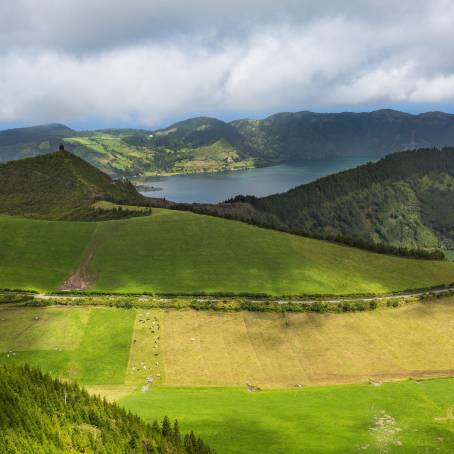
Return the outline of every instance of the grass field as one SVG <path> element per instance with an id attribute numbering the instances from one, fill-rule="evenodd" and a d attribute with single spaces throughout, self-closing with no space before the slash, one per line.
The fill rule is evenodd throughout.
<path id="1" fill-rule="evenodd" d="M 264 391 L 253 393 L 237 389 L 184 389 L 161 388 L 145 394 L 137 393 L 122 399 L 119 403 L 149 421 L 167 415 L 178 418 L 183 429 L 193 429 L 221 454 L 254 453 L 268 454 L 285 453 L 331 453 L 342 454 L 363 452 L 368 453 L 451 453 L 454 445 L 454 419 L 447 418 L 454 405 L 454 378 L 421 382 L 410 381 L 385 384 L 379 387 L 367 385 L 354 385 L 296 390 Z"/>
<path id="2" fill-rule="evenodd" d="M 384 378 L 435 375 L 454 375 L 454 298 L 441 302 L 410 305 L 402 308 L 358 313 L 334 314 L 297 313 L 291 314 L 241 312 L 237 313 L 226 313 L 202 311 L 167 311 L 163 317 L 163 336 L 162 347 L 166 371 L 166 384 L 177 386 L 244 386 L 246 382 L 263 387 L 288 388 L 299 384 L 312 385 L 365 382 L 370 378 L 380 380 Z"/>
<path id="3" fill-rule="evenodd" d="M 0 313 L 0 361 L 30 362 L 65 378 L 75 378 L 89 385 L 123 385 L 134 388 L 144 385 L 149 374 L 153 375 L 155 385 L 176 386 L 220 386 L 244 387 L 247 382 L 263 388 L 293 388 L 298 385 L 320 385 L 365 382 L 372 379 L 378 382 L 392 378 L 454 376 L 454 297 L 439 301 L 413 304 L 396 309 L 384 309 L 359 313 L 329 314 L 301 313 L 288 314 L 243 312 L 231 313 L 185 310 L 144 310 L 108 308 L 55 307 L 39 308 L 1 307 Z M 7 357 L 10 350 L 16 353 Z"/>
<path id="4" fill-rule="evenodd" d="M 97 223 L 40 221 L 0 216 L 0 288 L 25 288 L 41 290 L 58 289 L 81 262 L 89 264 L 87 272 L 92 274 L 93 289 L 106 292 L 169 292 L 174 293 L 197 292 L 263 292 L 274 295 L 291 294 L 344 294 L 397 291 L 454 282 L 454 264 L 402 258 L 376 254 L 348 247 L 259 228 L 238 222 L 184 212 L 154 209 L 152 216 L 118 221 L 109 221 Z M 82 261 L 85 254 L 93 255 L 92 261 Z"/>
<path id="5" fill-rule="evenodd" d="M 92 204 L 91 207 L 96 209 L 109 211 L 111 210 L 120 208 L 120 209 L 128 211 L 135 211 L 146 212 L 151 209 L 147 207 L 146 207 L 130 205 L 121 205 L 106 201 L 99 201 Z"/>
<path id="6" fill-rule="evenodd" d="M 89 390 L 115 400 L 150 421 L 167 415 L 178 418 L 184 430 L 195 430 L 221 454 L 258 452 L 263 453 L 425 453 L 434 452 L 449 453 L 454 445 L 454 379 L 382 383 L 383 379 L 454 374 L 454 297 L 438 301 L 361 313 L 327 314 L 234 313 L 82 307 L 28 307 L 0 306 L 0 363 L 25 362 L 42 368 L 60 377 L 75 379 L 88 386 Z M 365 384 L 315 387 L 320 384 L 366 381 L 371 377 L 375 385 Z M 247 392 L 245 381 L 263 387 L 263 391 Z M 149 375 L 155 380 L 150 389 L 143 388 Z M 310 387 L 294 388 L 301 383 Z"/>
<path id="7" fill-rule="evenodd" d="M 1 325 L 0 344 L 1 349 L 0 362 L 14 362 L 27 363 L 40 368 L 62 378 L 72 378 L 84 384 L 124 384 L 134 323 L 135 312 L 111 308 L 68 308 L 0 308 Z"/>

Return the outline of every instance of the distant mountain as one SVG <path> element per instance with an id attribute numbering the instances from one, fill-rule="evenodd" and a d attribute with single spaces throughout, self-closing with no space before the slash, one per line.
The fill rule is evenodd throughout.
<path id="1" fill-rule="evenodd" d="M 44 154 L 56 149 L 59 142 L 63 141 L 69 150 L 112 176 L 133 178 L 164 174 L 211 172 L 226 170 L 235 170 L 286 162 L 290 163 L 305 160 L 358 156 L 382 157 L 393 152 L 416 148 L 454 146 L 454 115 L 438 112 L 432 112 L 416 115 L 390 110 L 379 110 L 367 113 L 315 113 L 306 111 L 294 113 L 279 113 L 262 120 L 237 120 L 227 123 L 214 118 L 198 117 L 175 123 L 167 128 L 151 131 L 140 129 L 109 129 L 77 132 L 60 124 L 17 129 L 0 132 L 0 161 L 5 161 Z"/>
<path id="2" fill-rule="evenodd" d="M 341 237 L 398 246 L 430 248 L 454 248 L 454 148 L 423 149 L 392 154 L 375 163 L 371 163 L 322 178 L 314 182 L 297 187 L 287 192 L 262 198 L 248 197 L 238 197 L 230 201 L 249 206 L 248 217 L 267 224 L 297 232 L 328 238 Z M 242 211 L 246 213 L 246 208 L 242 205 Z"/>
<path id="3" fill-rule="evenodd" d="M 224 141 L 236 148 L 245 152 L 245 153 L 250 151 L 244 137 L 239 133 L 235 127 L 218 119 L 206 117 L 198 117 L 179 122 L 172 125 L 165 129 L 158 130 L 154 132 L 151 141 L 156 147 L 168 147 L 177 149 L 184 148 L 195 148 L 203 146 L 210 145 L 219 141 Z"/>
<path id="4" fill-rule="evenodd" d="M 41 155 L 57 149 L 63 138 L 72 136 L 77 133 L 67 126 L 60 124 L 45 125 L 22 128 L 18 128 L 0 131 L 0 162 Z"/>
<path id="5" fill-rule="evenodd" d="M 50 137 L 56 137 L 60 138 L 65 137 L 69 137 L 75 134 L 75 131 L 65 125 L 59 124 L 50 124 L 46 125 L 43 125 L 31 127 L 19 128 L 0 131 L 0 146 L 9 145 L 13 145 L 27 141 L 33 142 L 34 141 L 46 139 Z"/>
<path id="6" fill-rule="evenodd" d="M 132 184 L 127 181 L 114 181 L 107 175 L 78 157 L 64 150 L 41 156 L 13 161 L 0 165 L 0 214 L 6 214 L 45 219 L 81 219 L 122 217 L 134 214 L 134 212 L 121 212 L 105 210 L 99 212 L 91 207 L 95 202 L 104 201 L 123 205 L 149 205 L 151 200 L 139 194 Z"/>
<path id="7" fill-rule="evenodd" d="M 425 147 L 440 147 L 454 145 L 454 115 L 437 112 L 414 115 L 392 110 L 380 110 L 368 113 L 315 113 L 306 111 L 295 113 L 280 113 L 269 117 L 264 120 L 239 120 L 231 123 L 247 140 L 251 147 L 264 159 L 289 162 L 307 159 L 317 159 L 348 156 L 360 156 L 381 157 L 392 152 Z"/>
<path id="8" fill-rule="evenodd" d="M 215 118 L 203 117 L 197 117 L 173 124 L 167 128 L 158 130 L 151 133 L 137 133 L 124 138 L 125 143 L 143 150 L 147 148 L 154 158 L 148 170 L 154 172 L 177 173 L 212 172 L 224 170 L 234 170 L 254 167 L 254 150 L 243 136 L 232 126 Z"/>

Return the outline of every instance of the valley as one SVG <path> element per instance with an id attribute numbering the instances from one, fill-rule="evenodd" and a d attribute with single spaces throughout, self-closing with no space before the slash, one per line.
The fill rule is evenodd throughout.
<path id="1" fill-rule="evenodd" d="M 327 0 L 165 1 L 18 0 L 0 3 L 0 454 L 454 454 L 454 53 L 454 1 Z"/>
<path id="2" fill-rule="evenodd" d="M 259 198 L 241 198 L 221 204 L 183 204 L 142 196 L 127 179 L 116 180 L 61 147 L 59 152 L 0 165 L 0 343 L 0 380 L 7 384 L 1 398 L 12 400 L 15 387 L 31 390 L 19 399 L 22 420 L 7 403 L 8 418 L 27 426 L 26 437 L 9 428 L 3 431 L 5 444 L 12 440 L 15 446 L 41 446 L 32 426 L 37 415 L 43 425 L 38 435 L 68 451 L 102 443 L 93 434 L 103 434 L 102 447 L 123 443 L 123 452 L 136 452 L 139 441 L 167 453 L 212 454 L 212 447 L 219 454 L 259 452 L 318 453 L 449 452 L 454 440 L 451 396 L 453 387 L 454 263 L 443 259 L 439 249 L 382 249 L 378 242 L 374 251 L 323 238 L 311 238 L 262 220 L 275 220 L 280 212 L 268 201 L 288 197 L 288 193 Z M 292 190 L 297 193 L 335 181 L 337 194 L 350 193 L 351 175 L 366 169 L 376 184 L 384 160 L 326 177 Z M 450 158 L 450 150 L 390 155 L 390 161 L 406 156 L 406 165 L 427 152 L 420 180 L 430 189 L 441 157 Z M 449 158 L 440 161 L 449 174 L 437 182 L 437 190 L 450 191 Z M 55 408 L 62 408 L 58 438 L 50 421 Z M 440 204 L 431 204 L 431 219 L 442 219 Z M 298 206 L 292 199 L 279 205 L 284 214 Z M 77 412 L 66 413 L 68 398 L 72 407 L 75 394 L 79 396 Z M 125 424 L 120 434 L 116 429 L 118 418 Z M 180 422 L 171 427 L 167 416 Z"/>
<path id="3" fill-rule="evenodd" d="M 0 369 L 2 379 L 23 380 L 22 366 L 38 369 L 61 381 L 52 386 L 84 385 L 94 406 L 97 394 L 154 425 L 153 432 L 139 432 L 169 449 L 182 441 L 152 421 L 177 418 L 183 432 L 195 431 L 204 440 L 191 452 L 211 454 L 204 442 L 220 454 L 256 452 L 273 454 L 285 446 L 285 453 L 414 452 L 421 448 L 449 454 L 454 438 L 452 423 L 453 356 L 454 262 L 394 256 L 233 220 L 195 212 L 199 205 L 180 205 L 141 195 L 127 180 L 115 180 L 65 150 L 49 155 L 8 163 L 0 169 L 7 182 L 0 186 L 4 198 L 0 205 L 0 321 Z M 112 431 L 111 421 L 89 418 L 82 427 L 90 431 Z M 64 430 L 73 434 L 63 442 L 73 446 L 90 443 L 67 421 Z M 238 207 L 236 201 L 219 205 L 200 205 L 205 209 Z M 252 206 L 243 213 L 257 213 Z M 18 434 L 6 432 L 13 440 Z M 33 444 L 33 438 L 20 441 Z"/>

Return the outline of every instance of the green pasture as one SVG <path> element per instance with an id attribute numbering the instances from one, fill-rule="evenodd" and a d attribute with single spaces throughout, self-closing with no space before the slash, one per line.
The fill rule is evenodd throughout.
<path id="1" fill-rule="evenodd" d="M 399 291 L 454 282 L 454 263 L 418 260 L 377 254 L 349 247 L 260 228 L 235 221 L 170 210 L 154 209 L 151 216 L 117 221 L 93 222 L 58 222 L 23 219 L 4 216 L 0 218 L 0 288 L 19 288 L 43 291 L 57 290 L 88 254 L 93 255 L 86 271 L 93 276 L 91 289 L 106 292 L 167 292 L 172 293 L 247 292 L 277 295 L 302 294 L 346 294 Z"/>
<path id="2" fill-rule="evenodd" d="M 58 288 L 69 275 L 73 271 L 78 267 L 84 255 L 86 247 L 92 238 L 97 226 L 95 223 L 82 222 L 42 221 L 6 216 L 0 216 L 0 288 L 12 288 L 31 289 L 43 291 Z"/>
<path id="3" fill-rule="evenodd" d="M 454 281 L 454 264 L 445 262 L 435 262 L 387 256 L 326 242 L 259 228 L 238 222 L 184 212 L 153 209 L 153 216 L 117 222 L 103 222 L 97 233 L 107 239 L 96 249 L 91 268 L 99 277 L 93 289 L 108 292 L 140 292 L 144 291 L 181 293 L 190 292 L 255 292 L 275 295 L 296 294 L 338 294 L 384 292 L 431 286 Z"/>
<path id="4" fill-rule="evenodd" d="M 294 453 L 346 454 L 351 453 L 452 453 L 454 446 L 454 419 L 452 415 L 454 403 L 454 379 L 440 379 L 421 382 L 411 381 L 389 383 L 376 387 L 369 385 L 353 385 L 292 390 L 248 392 L 244 389 L 206 388 L 157 388 L 147 393 L 136 393 L 121 400 L 120 404 L 148 421 L 168 415 L 172 418 L 178 418 L 183 430 L 193 430 L 221 454 L 259 453 L 263 454 Z"/>
<path id="5" fill-rule="evenodd" d="M 135 316 L 135 311 L 115 308 L 56 308 L 6 308 L 0 310 L 0 363 L 27 363 L 62 378 L 75 379 L 84 384 L 123 384 L 127 366 Z"/>

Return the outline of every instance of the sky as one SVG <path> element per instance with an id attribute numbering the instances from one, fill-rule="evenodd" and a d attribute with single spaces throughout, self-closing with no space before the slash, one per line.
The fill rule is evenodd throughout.
<path id="1" fill-rule="evenodd" d="M 380 108 L 394 108 L 414 113 L 437 110 L 454 113 L 454 0 L 209 0 L 1 0 L 0 8 L 0 128 L 57 122 L 81 129 L 123 126 L 157 128 L 188 117 L 206 115 L 226 120 L 237 118 L 262 118 L 274 112 L 308 110 L 323 112 L 368 111 Z"/>

